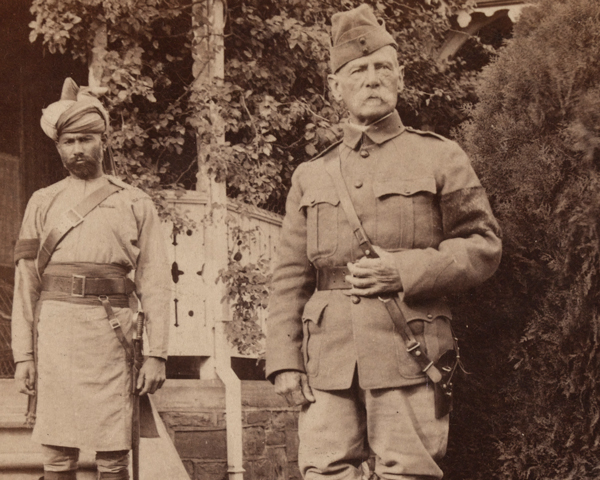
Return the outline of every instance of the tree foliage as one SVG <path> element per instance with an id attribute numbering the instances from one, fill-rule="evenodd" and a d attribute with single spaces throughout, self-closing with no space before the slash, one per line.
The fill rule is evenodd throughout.
<path id="1" fill-rule="evenodd" d="M 331 14 L 358 6 L 361 0 L 228 0 L 225 4 L 225 29 L 224 33 L 225 79 L 199 88 L 194 76 L 210 58 L 194 58 L 194 27 L 208 23 L 206 16 L 195 14 L 200 1 L 180 0 L 32 0 L 31 40 L 41 39 L 51 53 L 68 53 L 85 61 L 94 53 L 96 33 L 106 27 L 107 42 L 101 83 L 110 89 L 106 98 L 111 116 L 110 140 L 121 177 L 152 194 L 162 214 L 180 222 L 167 201 L 167 190 L 195 189 L 198 172 L 198 143 L 211 171 L 219 181 L 226 181 L 228 197 L 282 214 L 291 176 L 297 166 L 334 142 L 341 132 L 339 124 L 346 113 L 329 97 L 327 82 Z M 473 74 L 460 59 L 440 65 L 435 56 L 451 26 L 450 18 L 459 8 L 471 9 L 475 0 L 370 0 L 371 4 L 398 42 L 400 64 L 404 67 L 406 87 L 399 97 L 399 110 L 408 125 L 447 133 L 466 117 L 461 105 L 471 93 Z M 265 264 L 244 265 L 234 259 L 234 252 L 228 269 L 222 275 L 228 286 L 235 318 L 230 337 L 241 350 L 255 349 L 261 334 L 256 328 L 256 314 L 247 309 L 253 300 L 260 303 L 267 280 Z M 222 126 L 226 142 L 216 140 Z M 215 112 L 220 121 L 215 125 Z"/>
<path id="2" fill-rule="evenodd" d="M 598 332 L 600 325 L 600 223 L 600 63 L 597 56 L 600 37 L 600 4 L 595 0 L 541 0 L 536 8 L 527 9 L 516 26 L 514 38 L 491 66 L 485 68 L 478 91 L 480 102 L 472 111 L 473 119 L 463 130 L 464 140 L 492 202 L 492 206 L 504 230 L 504 258 L 498 275 L 482 290 L 463 300 L 462 308 L 468 319 L 470 307 L 488 316 L 484 330 L 468 322 L 460 327 L 469 341 L 473 363 L 482 383 L 474 382 L 461 393 L 467 397 L 457 419 L 467 447 L 459 460 L 480 466 L 469 478 L 544 479 L 590 479 L 599 477 L 600 453 L 600 356 Z M 482 450 L 492 454 L 496 461 L 484 465 L 475 458 Z"/>
<path id="3" fill-rule="evenodd" d="M 206 138 L 215 135 L 210 106 L 216 108 L 223 121 L 227 142 L 212 149 L 209 158 L 220 179 L 226 180 L 229 196 L 281 213 L 291 174 L 295 167 L 332 143 L 340 133 L 338 125 L 344 113 L 329 97 L 326 78 L 328 73 L 329 21 L 332 14 L 359 5 L 359 0 L 334 0 L 330 2 L 290 0 L 230 0 L 226 3 L 225 46 L 225 80 L 222 86 L 213 85 L 203 90 L 194 88 L 192 48 L 194 44 L 192 15 L 194 4 L 188 0 L 33 0 L 31 40 L 41 39 L 51 53 L 68 53 L 85 61 L 92 54 L 95 34 L 101 26 L 106 26 L 108 38 L 107 53 L 104 59 L 102 81 L 111 90 L 107 97 L 112 121 L 110 140 L 122 175 L 132 183 L 150 192 L 165 207 L 159 192 L 164 188 L 195 188 L 196 140 L 212 145 Z M 442 68 L 436 61 L 435 54 L 450 27 L 449 18 L 459 8 L 471 8 L 474 0 L 373 0 L 371 4 L 398 41 L 401 63 L 405 69 L 407 87 L 400 97 L 399 109 L 411 126 L 432 128 L 444 133 L 464 118 L 460 105 L 468 93 L 471 77 L 458 62 L 450 62 Z M 196 22 L 206 22 L 207 18 L 197 17 Z"/>

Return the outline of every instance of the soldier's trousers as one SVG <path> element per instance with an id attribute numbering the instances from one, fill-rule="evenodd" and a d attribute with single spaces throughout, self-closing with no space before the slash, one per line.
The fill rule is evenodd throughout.
<path id="1" fill-rule="evenodd" d="M 371 448 L 376 457 L 375 472 L 382 479 L 409 480 L 432 480 L 441 479 L 443 474 L 436 462 L 445 455 L 448 437 L 449 415 L 439 420 L 434 417 L 434 386 L 425 384 L 408 387 L 371 390 L 361 390 L 356 375 L 352 386 L 349 390 L 333 391 L 312 390 L 317 401 L 305 406 L 300 414 L 299 425 L 300 444 L 298 461 L 304 480 L 360 480 L 362 473 L 361 464 L 369 458 Z"/>
<path id="2" fill-rule="evenodd" d="M 44 465 L 44 470 L 50 472 L 61 472 L 77 470 L 79 457 L 79 449 L 66 447 L 42 445 Z M 128 469 L 129 461 L 129 451 L 110 451 L 108 452 L 96 452 L 96 462 L 98 471 L 104 473 L 118 473 Z"/>

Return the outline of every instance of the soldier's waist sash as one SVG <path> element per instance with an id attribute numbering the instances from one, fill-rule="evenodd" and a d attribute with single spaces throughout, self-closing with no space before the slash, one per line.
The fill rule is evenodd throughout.
<path id="1" fill-rule="evenodd" d="M 317 270 L 317 290 L 329 290 L 350 289 L 351 285 L 345 281 L 345 276 L 350 275 L 349 269 L 345 266 L 337 266 L 333 267 L 325 267 Z"/>
<path id="2" fill-rule="evenodd" d="M 119 307 L 129 307 L 129 295 L 135 291 L 135 284 L 126 276 L 129 270 L 125 267 L 112 264 L 72 263 L 48 264 L 42 279 L 42 291 L 41 300 L 56 300 L 79 304 L 99 304 L 98 296 L 108 297 L 112 305 Z"/>

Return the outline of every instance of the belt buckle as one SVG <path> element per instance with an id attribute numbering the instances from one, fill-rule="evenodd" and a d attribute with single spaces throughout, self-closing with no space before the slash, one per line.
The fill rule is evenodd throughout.
<path id="1" fill-rule="evenodd" d="M 71 297 L 85 297 L 86 276 L 73 274 L 72 276 L 71 291 Z"/>
<path id="2" fill-rule="evenodd" d="M 407 347 L 407 352 L 408 352 L 412 354 L 412 352 L 420 348 L 421 346 L 422 345 L 418 342 L 414 342 L 416 343 L 414 344 L 409 347 Z M 416 356 L 420 356 L 420 353 L 414 352 L 418 355 Z"/>

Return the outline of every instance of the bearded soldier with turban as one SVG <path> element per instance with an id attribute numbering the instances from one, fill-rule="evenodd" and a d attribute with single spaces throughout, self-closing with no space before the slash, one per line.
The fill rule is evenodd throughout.
<path id="1" fill-rule="evenodd" d="M 108 125 L 108 115 L 98 98 L 106 89 L 79 88 L 69 78 L 64 83 L 61 100 L 43 109 L 41 128 L 53 140 L 69 176 L 55 184 L 34 193 L 27 206 L 15 251 L 16 271 L 12 321 L 13 353 L 16 364 L 15 378 L 21 393 L 37 396 L 37 415 L 32 438 L 43 445 L 44 479 L 49 480 L 75 480 L 79 449 L 95 451 L 99 479 L 128 480 L 129 451 L 132 446 L 132 413 L 134 402 L 131 393 L 137 387 L 141 396 L 155 392 L 164 382 L 168 340 L 169 270 L 160 222 L 151 198 L 141 191 L 103 172 L 103 135 Z M 137 385 L 132 385 L 130 346 L 135 329 L 134 312 L 140 305 L 145 313 L 149 355 L 140 370 Z"/>
<path id="2" fill-rule="evenodd" d="M 500 231 L 479 181 L 465 153 L 455 143 L 433 133 L 418 131 L 404 126 L 395 108 L 404 81 L 394 39 L 367 5 L 332 16 L 331 74 L 328 81 L 334 98 L 346 106 L 350 120 L 343 125 L 343 139 L 316 158 L 299 166 L 293 175 L 280 240 L 269 307 L 267 341 L 267 378 L 275 384 L 275 391 L 286 398 L 290 405 L 303 405 L 299 420 L 299 466 L 304 479 L 362 480 L 362 464 L 374 452 L 376 461 L 373 478 L 427 480 L 443 478 L 437 461 L 446 453 L 452 378 L 458 362 L 457 346 L 451 328 L 451 314 L 443 296 L 472 287 L 491 277 L 500 262 L 501 250 Z"/>

